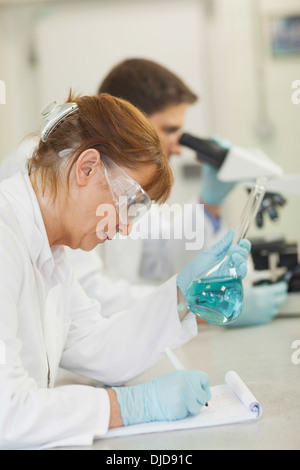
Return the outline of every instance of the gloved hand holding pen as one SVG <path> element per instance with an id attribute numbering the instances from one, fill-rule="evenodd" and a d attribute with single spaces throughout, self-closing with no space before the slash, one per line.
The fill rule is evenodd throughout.
<path id="1" fill-rule="evenodd" d="M 203 372 L 196 370 L 180 370 L 156 378 L 148 382 L 139 385 L 124 387 L 114 387 L 120 407 L 122 419 L 125 426 L 154 421 L 170 421 L 182 419 L 190 415 L 195 415 L 200 413 L 201 409 L 211 398 L 208 376 Z"/>

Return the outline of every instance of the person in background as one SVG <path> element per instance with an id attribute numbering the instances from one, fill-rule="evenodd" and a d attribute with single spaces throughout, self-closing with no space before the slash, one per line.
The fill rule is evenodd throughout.
<path id="1" fill-rule="evenodd" d="M 174 155 L 181 156 L 182 148 L 179 142 L 187 111 L 190 105 L 194 104 L 198 98 L 180 78 L 168 69 L 153 61 L 140 58 L 132 58 L 117 64 L 108 74 L 99 86 L 98 93 L 104 92 L 127 100 L 133 104 L 146 115 L 157 131 L 164 151 L 169 159 Z M 185 249 L 186 239 L 176 240 L 153 239 L 150 232 L 148 237 L 135 245 L 133 240 L 127 239 L 117 240 L 115 245 L 101 247 L 104 251 L 102 258 L 110 263 L 111 269 L 110 273 L 113 278 L 125 275 L 120 271 L 122 266 L 126 266 L 127 274 L 133 281 L 139 277 L 147 281 L 163 281 L 180 270 L 194 256 L 194 252 Z M 222 218 L 222 206 L 228 194 L 236 184 L 218 181 L 216 169 L 204 163 L 202 171 L 201 185 L 199 189 L 199 194 L 194 197 L 193 203 L 192 219 L 186 223 L 194 224 L 196 219 L 195 214 L 199 208 L 199 204 L 204 204 L 204 243 L 203 250 L 209 248 L 224 236 L 226 228 Z M 287 285 L 284 281 L 270 285 L 245 288 L 244 308 L 240 317 L 230 327 L 247 326 L 268 323 L 277 315 L 280 306 L 287 300 Z M 119 272 L 115 273 L 113 259 L 119 259 Z M 128 274 L 128 265 L 134 270 L 133 274 Z M 135 259 L 134 263 L 128 264 L 128 259 Z"/>

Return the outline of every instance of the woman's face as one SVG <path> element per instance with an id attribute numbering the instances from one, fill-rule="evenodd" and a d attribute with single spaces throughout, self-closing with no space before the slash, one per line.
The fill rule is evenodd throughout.
<path id="1" fill-rule="evenodd" d="M 125 225 L 120 221 L 119 216 L 114 203 L 112 194 L 106 178 L 100 154 L 95 150 L 91 149 L 82 153 L 76 164 L 71 175 L 70 192 L 72 208 L 71 234 L 69 246 L 74 249 L 80 248 L 85 251 L 90 251 L 99 244 L 110 240 L 119 232 L 125 236 L 129 235 L 132 225 Z M 154 167 L 149 165 L 149 167 L 137 170 L 123 169 L 132 179 L 139 183 L 141 187 L 146 186 L 151 179 L 154 171 Z"/>

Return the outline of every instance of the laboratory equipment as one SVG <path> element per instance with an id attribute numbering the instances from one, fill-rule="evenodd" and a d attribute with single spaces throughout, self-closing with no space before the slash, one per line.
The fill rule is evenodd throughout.
<path id="1" fill-rule="evenodd" d="M 180 144 L 196 151 L 198 161 L 202 163 L 206 163 L 218 170 L 217 177 L 220 182 L 240 182 L 246 187 L 252 187 L 255 179 L 261 176 L 266 176 L 271 179 L 276 181 L 283 178 L 283 170 L 271 160 L 259 149 L 246 149 L 232 144 L 228 141 L 220 138 L 204 139 L 185 133 L 180 138 Z M 278 220 L 278 209 L 284 205 L 286 201 L 281 195 L 271 189 L 266 195 L 262 202 L 262 205 L 257 215 L 256 222 L 258 227 L 263 226 L 263 213 L 267 214 L 272 221 Z"/>
<path id="2" fill-rule="evenodd" d="M 180 138 L 179 143 L 184 146 L 191 148 L 197 152 L 197 159 L 201 162 L 207 163 L 219 170 L 217 178 L 221 181 L 245 181 L 254 180 L 259 177 L 277 178 L 283 175 L 283 171 L 281 167 L 274 163 L 264 152 L 259 149 L 247 149 L 231 144 L 229 141 L 217 138 L 211 139 L 203 139 L 184 133 Z"/>
<path id="3" fill-rule="evenodd" d="M 189 285 L 186 296 L 186 303 L 189 310 L 202 319 L 211 323 L 220 324 L 225 325 L 233 321 L 240 315 L 243 305 L 243 289 L 242 280 L 238 275 L 232 259 L 234 255 L 234 245 L 239 245 L 240 241 L 245 237 L 248 230 L 258 211 L 265 193 L 266 189 L 267 178 L 263 177 L 257 179 L 256 183 L 249 196 L 236 231 L 234 239 L 229 251 L 223 259 L 207 271 L 202 273 Z"/>
<path id="4" fill-rule="evenodd" d="M 273 221 L 277 221 L 279 216 L 278 211 L 278 207 L 282 207 L 286 204 L 286 200 L 281 194 L 275 193 L 266 192 L 263 200 L 256 217 L 256 223 L 259 229 L 263 226 L 263 219 L 264 213 L 267 214 L 270 220 Z"/>
<path id="5" fill-rule="evenodd" d="M 279 315 L 300 315 L 300 277 L 299 248 L 298 243 L 292 241 L 288 242 L 284 237 L 274 237 L 267 239 L 255 239 L 251 240 L 252 246 L 252 258 L 255 271 L 252 275 L 252 282 L 254 286 L 267 285 L 271 285 L 284 280 L 288 285 L 288 297 L 286 302 L 279 308 Z"/>

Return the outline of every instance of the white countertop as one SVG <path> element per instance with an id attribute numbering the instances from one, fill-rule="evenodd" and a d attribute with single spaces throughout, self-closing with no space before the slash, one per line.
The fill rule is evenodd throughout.
<path id="1" fill-rule="evenodd" d="M 232 329 L 204 324 L 200 326 L 198 336 L 176 351 L 177 356 L 187 369 L 197 368 L 205 371 L 209 374 L 211 385 L 223 384 L 225 373 L 229 370 L 235 370 L 246 384 L 263 407 L 263 413 L 260 420 L 252 423 L 234 424 L 227 426 L 167 432 L 145 435 L 121 437 L 95 441 L 93 446 L 83 448 L 87 450 L 170 450 L 221 449 L 300 449 L 300 365 L 292 363 L 292 345 L 295 340 L 300 340 L 300 317 L 280 317 L 268 325 L 248 328 Z M 174 370 L 166 358 L 133 383 L 138 383 Z"/>

